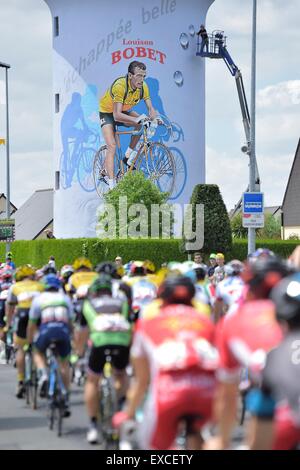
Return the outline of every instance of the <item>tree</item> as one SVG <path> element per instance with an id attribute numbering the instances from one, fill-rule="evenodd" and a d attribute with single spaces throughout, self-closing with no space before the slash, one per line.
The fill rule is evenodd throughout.
<path id="1" fill-rule="evenodd" d="M 248 233 L 248 229 L 243 227 L 242 222 L 242 215 L 243 214 L 239 213 L 232 218 L 230 222 L 232 234 L 233 238 L 247 238 Z"/>
<path id="2" fill-rule="evenodd" d="M 111 237 L 113 233 L 109 230 L 113 226 L 115 234 L 114 238 L 140 237 L 145 238 L 154 234 L 158 237 L 169 238 L 173 231 L 174 218 L 172 214 L 171 207 L 167 202 L 169 195 L 161 191 L 150 179 L 146 179 L 142 172 L 134 171 L 126 174 L 115 187 L 104 196 L 105 202 L 100 214 L 99 221 L 98 234 L 100 230 L 101 237 Z M 168 215 L 170 219 L 169 229 L 168 227 Z"/>
<path id="3" fill-rule="evenodd" d="M 217 252 L 227 252 L 231 250 L 232 244 L 232 238 L 229 217 L 218 186 L 216 185 L 200 184 L 195 186 L 192 195 L 190 202 L 192 205 L 192 225 L 193 231 L 196 231 L 196 205 L 201 203 L 204 207 L 204 244 L 202 249 L 206 254 L 212 251 Z"/>
<path id="4" fill-rule="evenodd" d="M 257 230 L 257 237 L 263 239 L 281 239 L 281 223 L 280 219 L 269 213 L 265 213 L 265 218 L 264 227 L 262 228 Z"/>
<path id="5" fill-rule="evenodd" d="M 257 238 L 264 239 L 281 239 L 281 224 L 280 220 L 270 213 L 266 213 L 265 216 L 264 227 L 256 230 L 256 234 Z M 243 214 L 239 213 L 231 219 L 231 226 L 232 234 L 234 238 L 247 238 L 248 234 L 248 229 L 242 226 L 242 215 Z"/>

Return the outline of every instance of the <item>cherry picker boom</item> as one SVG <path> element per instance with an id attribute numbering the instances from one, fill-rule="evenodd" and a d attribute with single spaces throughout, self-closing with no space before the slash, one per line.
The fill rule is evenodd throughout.
<path id="1" fill-rule="evenodd" d="M 223 59 L 232 76 L 235 78 L 239 101 L 242 115 L 242 119 L 246 138 L 246 145 L 242 146 L 242 151 L 250 156 L 251 149 L 250 146 L 250 116 L 241 72 L 234 62 L 229 53 L 226 46 L 226 36 L 224 36 L 224 31 L 216 30 L 208 35 L 208 41 L 201 41 L 200 36 L 198 36 L 197 50 L 196 55 L 198 56 L 217 59 Z M 260 179 L 256 159 L 255 162 L 255 191 L 260 191 Z M 242 203 L 242 196 L 236 205 L 232 213 L 232 216 L 240 210 Z M 249 192 L 249 185 L 245 191 Z"/>

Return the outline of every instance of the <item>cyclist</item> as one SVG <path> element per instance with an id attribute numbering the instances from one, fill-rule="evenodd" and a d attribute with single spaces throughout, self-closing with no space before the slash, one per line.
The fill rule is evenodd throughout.
<path id="1" fill-rule="evenodd" d="M 16 398 L 23 398 L 25 393 L 24 381 L 25 361 L 25 353 L 23 349 L 27 343 L 26 336 L 26 332 L 28 321 L 29 310 L 34 297 L 42 292 L 44 288 L 41 283 L 37 282 L 34 278 L 35 274 L 35 269 L 31 266 L 27 264 L 17 268 L 15 276 L 17 282 L 11 286 L 9 290 L 6 305 L 7 327 L 11 325 L 13 317 L 15 318 L 13 327 L 14 329 L 14 343 L 17 349 L 16 360 L 17 366 L 18 384 L 16 394 Z"/>
<path id="2" fill-rule="evenodd" d="M 211 308 L 212 306 L 215 295 L 215 290 L 213 285 L 210 281 L 206 279 L 206 270 L 202 267 L 196 267 L 194 269 L 196 276 L 195 288 L 196 290 L 195 299 L 200 302 L 201 302 L 207 305 Z"/>
<path id="3" fill-rule="evenodd" d="M 271 290 L 280 280 L 291 272 L 287 264 L 277 258 L 263 259 L 245 267 L 243 278 L 248 284 L 248 298 L 242 306 L 230 315 L 224 316 L 217 325 L 216 343 L 220 354 L 220 363 L 217 377 L 219 382 L 216 398 L 215 408 L 218 412 L 217 420 L 221 434 L 210 441 L 210 448 L 217 449 L 227 448 L 230 444 L 231 432 L 236 420 L 236 410 L 239 384 L 242 368 L 248 368 L 251 375 L 251 380 L 255 382 L 259 380 L 263 369 L 266 353 L 279 344 L 282 338 L 282 332 L 276 321 L 274 304 L 268 298 Z"/>
<path id="4" fill-rule="evenodd" d="M 284 279 L 271 291 L 270 298 L 274 301 L 276 310 L 276 317 L 281 326 L 284 333 L 284 339 L 280 345 L 268 353 L 265 367 L 263 372 L 261 388 L 250 391 L 247 402 L 248 408 L 252 415 L 252 449 L 294 450 L 300 442 L 300 370 L 299 366 L 300 334 L 300 272 Z"/>
<path id="5" fill-rule="evenodd" d="M 116 149 L 115 133 L 116 127 L 119 124 L 138 128 L 140 124 L 146 116 L 140 115 L 131 109 L 143 99 L 148 109 L 149 117 L 152 121 L 156 116 L 156 112 L 152 105 L 148 85 L 144 82 L 146 75 L 146 66 L 143 62 L 134 61 L 129 64 L 127 76 L 117 78 L 100 99 L 100 123 L 103 136 L 107 146 L 106 159 L 105 163 L 108 176 L 108 183 L 110 189 L 114 187 L 114 157 Z M 124 163 L 130 167 L 136 155 L 135 148 L 140 138 L 140 135 L 132 136 L 129 146 L 125 152 Z M 150 125 L 150 122 L 146 120 L 145 125 Z"/>
<path id="6" fill-rule="evenodd" d="M 131 327 L 129 321 L 128 302 L 112 296 L 112 281 L 110 276 L 106 274 L 100 274 L 90 287 L 88 297 L 84 302 L 83 313 L 88 324 L 92 346 L 90 353 L 88 364 L 88 372 L 85 387 L 85 401 L 90 421 L 90 427 L 87 433 L 87 441 L 92 444 L 99 442 L 99 434 L 97 426 L 97 421 L 99 402 L 98 384 L 101 377 L 106 360 L 105 350 L 109 349 L 111 351 L 112 363 L 117 384 L 119 388 L 118 392 L 120 400 L 125 395 L 127 387 L 126 378 L 126 370 L 129 360 L 129 347 L 131 340 Z"/>
<path id="7" fill-rule="evenodd" d="M 217 284 L 215 293 L 216 297 L 214 305 L 214 312 L 215 320 L 217 320 L 226 313 L 232 313 L 239 306 L 239 302 L 244 291 L 245 284 L 240 275 L 243 271 L 244 267 L 243 263 L 238 260 L 233 260 L 224 266 L 225 271 L 225 279 L 221 281 Z"/>
<path id="8" fill-rule="evenodd" d="M 145 307 L 149 304 L 156 298 L 157 294 L 157 288 L 153 281 L 148 278 L 147 273 L 147 265 L 149 267 L 148 262 L 142 261 L 133 261 L 131 265 L 130 270 L 131 277 L 127 281 L 132 290 L 132 310 L 134 314 L 134 318 L 137 319 L 138 316 L 143 314 Z"/>
<path id="9" fill-rule="evenodd" d="M 2 340 L 5 342 L 7 329 L 6 325 L 5 306 L 7 298 L 9 288 L 10 288 L 13 282 L 13 270 L 7 265 L 0 270 L 0 345 Z"/>
<path id="10" fill-rule="evenodd" d="M 65 265 L 61 268 L 60 273 L 60 278 L 64 292 L 67 292 L 66 289 L 69 279 L 74 272 L 74 270 L 73 266 L 69 265 Z"/>
<path id="11" fill-rule="evenodd" d="M 87 324 L 83 315 L 82 311 L 84 299 L 86 298 L 89 286 L 90 286 L 97 276 L 96 272 L 92 270 L 92 264 L 90 260 L 85 257 L 81 257 L 74 260 L 73 266 L 74 272 L 69 278 L 68 284 L 66 284 L 65 288 L 72 298 L 74 307 L 76 328 L 74 332 L 74 338 L 75 348 L 79 358 L 82 358 L 84 354 L 84 349 L 88 336 Z"/>
<path id="12" fill-rule="evenodd" d="M 106 274 L 112 277 L 112 291 L 113 297 L 121 298 L 123 300 L 127 299 L 129 310 L 131 310 L 132 298 L 132 294 L 131 287 L 126 283 L 122 281 L 122 275 L 124 274 L 124 270 L 123 266 L 116 266 L 118 264 L 107 261 L 101 263 L 96 266 L 95 271 L 99 274 Z"/>
<path id="13" fill-rule="evenodd" d="M 45 397 L 47 392 L 48 378 L 48 374 L 45 353 L 50 344 L 56 342 L 60 359 L 59 361 L 63 382 L 68 392 L 70 385 L 69 357 L 71 350 L 71 342 L 70 337 L 72 329 L 73 311 L 73 306 L 68 296 L 61 290 L 61 283 L 58 277 L 53 274 L 48 274 L 41 280 L 45 291 L 35 298 L 32 303 L 29 313 L 29 321 L 27 331 L 28 342 L 31 344 L 34 337 L 34 359 L 37 369 L 39 378 L 40 394 L 41 398 Z M 70 416 L 68 397 L 65 402 L 65 417 Z"/>
<path id="14" fill-rule="evenodd" d="M 113 421 L 115 426 L 119 427 L 124 422 L 135 417 L 136 410 L 142 402 L 149 386 L 148 396 L 144 409 L 144 418 L 139 431 L 140 445 L 142 449 L 170 449 L 177 433 L 180 422 L 187 416 L 188 432 L 187 445 L 189 449 L 201 449 L 202 441 L 199 432 L 201 428 L 211 417 L 213 396 L 216 383 L 214 374 L 217 366 L 217 351 L 212 345 L 214 333 L 214 326 L 208 318 L 192 308 L 191 301 L 195 293 L 194 285 L 189 278 L 176 276 L 169 278 L 161 285 L 159 294 L 163 301 L 159 315 L 149 319 L 139 319 L 131 350 L 131 359 L 135 375 L 135 380 L 127 395 L 128 399 L 124 410 L 116 414 Z"/>

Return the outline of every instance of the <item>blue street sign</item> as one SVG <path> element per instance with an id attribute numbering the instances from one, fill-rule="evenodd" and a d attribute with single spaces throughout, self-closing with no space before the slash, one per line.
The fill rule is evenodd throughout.
<path id="1" fill-rule="evenodd" d="M 243 194 L 243 213 L 246 214 L 262 213 L 264 212 L 264 208 L 263 193 L 256 192 L 254 193 L 247 192 Z"/>

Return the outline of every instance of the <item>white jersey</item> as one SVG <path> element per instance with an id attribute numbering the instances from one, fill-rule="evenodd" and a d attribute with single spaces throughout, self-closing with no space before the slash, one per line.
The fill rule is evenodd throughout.
<path id="1" fill-rule="evenodd" d="M 228 276 L 222 281 L 217 284 L 216 289 L 216 301 L 222 301 L 228 308 L 231 313 L 239 304 L 239 302 L 243 294 L 245 285 L 242 279 L 238 276 Z"/>

